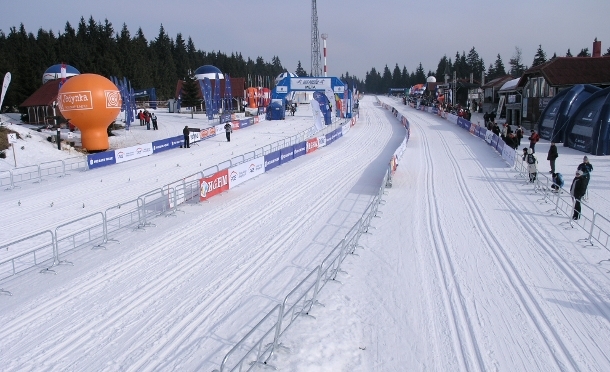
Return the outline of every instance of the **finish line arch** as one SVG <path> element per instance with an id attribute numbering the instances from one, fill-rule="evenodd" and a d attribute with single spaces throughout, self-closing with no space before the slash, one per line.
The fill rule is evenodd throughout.
<path id="1" fill-rule="evenodd" d="M 330 91 L 344 103 L 345 107 L 345 118 L 352 118 L 352 106 L 353 104 L 352 93 L 342 81 L 336 77 L 285 77 L 273 88 L 271 99 L 280 99 L 285 103 L 286 99 L 294 92 L 311 92 L 320 91 L 325 93 Z M 347 104 L 345 104 L 347 97 Z"/>

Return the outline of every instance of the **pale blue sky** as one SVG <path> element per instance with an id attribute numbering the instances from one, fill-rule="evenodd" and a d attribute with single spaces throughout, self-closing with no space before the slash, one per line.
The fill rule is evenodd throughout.
<path id="1" fill-rule="evenodd" d="M 517 46 L 522 48 L 523 63 L 530 66 L 539 43 L 550 58 L 554 52 L 563 57 L 569 47 L 574 55 L 587 46 L 591 52 L 594 37 L 602 41 L 602 53 L 610 46 L 610 1 L 606 0 L 514 0 L 510 1 L 482 0 L 442 1 L 354 0 L 317 0 L 319 32 L 328 34 L 328 75 L 340 75 L 346 71 L 363 79 L 372 66 L 381 71 L 386 64 L 392 69 L 396 63 L 412 72 L 421 61 L 425 70 L 435 71 L 440 58 L 445 54 L 453 59 L 456 51 L 467 53 L 474 46 L 488 67 L 500 53 L 506 67 Z M 67 20 L 76 28 L 81 16 L 101 21 L 107 18 L 118 32 L 125 22 L 133 36 L 140 26 L 148 40 L 156 38 L 161 24 L 173 39 L 179 31 L 186 38 L 191 36 L 197 48 L 206 51 L 241 52 L 244 58 L 261 56 L 268 61 L 276 54 L 285 67 L 293 72 L 299 60 L 308 72 L 310 67 L 311 0 L 293 1 L 182 0 L 168 1 L 115 0 L 95 1 L 70 0 L 54 1 L 25 0 L 4 2 L 0 14 L 0 28 L 7 34 L 10 27 L 23 23 L 27 31 L 35 33 L 40 28 L 62 32 Z"/>

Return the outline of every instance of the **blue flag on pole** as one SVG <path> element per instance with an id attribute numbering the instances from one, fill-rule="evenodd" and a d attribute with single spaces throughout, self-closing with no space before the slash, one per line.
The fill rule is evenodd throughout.
<path id="1" fill-rule="evenodd" d="M 214 98 L 213 100 L 214 104 L 214 114 L 218 114 L 221 107 L 220 90 L 220 85 L 219 76 L 217 72 L 215 76 Z"/>
<path id="2" fill-rule="evenodd" d="M 225 74 L 225 95 L 226 103 L 225 107 L 230 113 L 233 109 L 232 102 L 232 89 L 231 85 L 230 76 L 227 74 Z"/>
<path id="3" fill-rule="evenodd" d="M 206 77 L 199 83 L 202 85 L 202 91 L 204 98 L 208 120 L 212 120 L 214 114 L 213 109 L 213 105 L 211 85 L 210 79 Z"/>

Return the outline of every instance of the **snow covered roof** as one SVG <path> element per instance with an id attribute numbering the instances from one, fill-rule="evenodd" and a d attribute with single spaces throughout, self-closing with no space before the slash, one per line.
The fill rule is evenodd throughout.
<path id="1" fill-rule="evenodd" d="M 514 79 L 509 81 L 505 83 L 502 86 L 499 91 L 502 92 L 508 91 L 512 91 L 516 90 L 518 84 L 520 80 L 520 78 L 516 78 Z"/>

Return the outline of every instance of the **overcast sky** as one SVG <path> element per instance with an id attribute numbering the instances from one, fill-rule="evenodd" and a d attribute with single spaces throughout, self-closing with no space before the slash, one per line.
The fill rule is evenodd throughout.
<path id="1" fill-rule="evenodd" d="M 584 47 L 591 51 L 594 38 L 602 41 L 602 55 L 610 45 L 610 0 L 518 0 L 506 1 L 484 0 L 441 1 L 377 0 L 317 0 L 319 32 L 328 34 L 327 47 L 328 74 L 339 76 L 347 72 L 362 79 L 372 67 L 382 71 L 386 63 L 392 70 L 396 63 L 411 72 L 421 63 L 426 71 L 436 71 L 439 60 L 446 55 L 454 60 L 456 51 L 468 53 L 473 45 L 487 66 L 495 61 L 499 52 L 506 67 L 517 46 L 522 49 L 523 64 L 530 66 L 539 43 L 549 59 L 554 53 L 563 57 L 569 48 L 574 56 Z M 245 59 L 261 56 L 268 62 L 275 54 L 289 71 L 295 71 L 299 59 L 307 72 L 311 67 L 311 1 L 275 0 L 260 1 L 214 0 L 178 0 L 170 1 L 116 0 L 94 1 L 70 0 L 54 1 L 27 0 L 4 2 L 0 14 L 0 29 L 8 35 L 10 27 L 23 23 L 27 31 L 35 34 L 39 28 L 62 33 L 67 20 L 75 29 L 82 15 L 87 21 L 91 15 L 97 21 L 109 20 L 119 32 L 124 22 L 133 36 L 140 26 L 149 41 L 157 37 L 161 23 L 172 39 L 180 32 L 185 39 L 190 35 L 198 49 L 205 51 L 241 52 Z M 77 67 L 77 61 L 65 61 Z"/>

